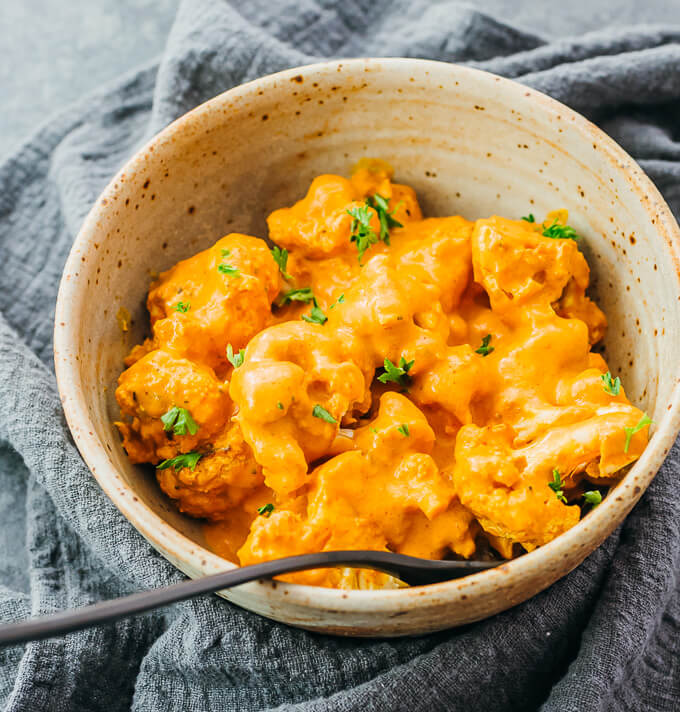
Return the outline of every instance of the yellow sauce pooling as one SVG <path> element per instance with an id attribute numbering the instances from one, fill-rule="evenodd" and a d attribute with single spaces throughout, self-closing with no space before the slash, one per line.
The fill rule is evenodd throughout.
<path id="1" fill-rule="evenodd" d="M 412 188 L 392 182 L 392 170 L 382 162 L 363 161 L 349 180 L 336 175 L 317 176 L 303 200 L 268 216 L 269 239 L 289 254 L 281 270 L 263 239 L 234 233 L 160 275 L 148 293 L 153 337 L 131 350 L 116 393 L 123 419 L 118 425 L 131 461 L 155 463 L 161 488 L 189 515 L 212 520 L 205 528 L 207 544 L 221 555 L 245 565 L 281 556 L 323 550 L 362 548 L 395 551 L 432 558 L 473 556 L 482 536 L 503 558 L 547 543 L 579 521 L 581 494 L 592 483 L 610 484 L 641 453 L 647 441 L 647 425 L 626 437 L 644 416 L 623 394 L 606 392 L 602 379 L 608 365 L 590 349 L 605 334 L 605 315 L 585 296 L 590 270 L 575 240 L 544 237 L 544 225 L 565 225 L 566 211 L 551 213 L 543 224 L 495 216 L 471 222 L 458 216 L 424 219 Z M 287 580 L 337 587 L 377 587 L 395 584 L 383 574 L 341 568 L 291 574 Z M 188 410 L 199 428 L 194 434 L 170 432 L 160 419 L 172 406 Z M 373 239 L 358 260 L 356 209 L 364 210 Z M 375 196 L 386 200 L 393 223 L 383 231 Z M 307 289 L 303 302 L 285 297 L 293 290 Z M 197 463 L 180 459 L 196 452 Z"/>

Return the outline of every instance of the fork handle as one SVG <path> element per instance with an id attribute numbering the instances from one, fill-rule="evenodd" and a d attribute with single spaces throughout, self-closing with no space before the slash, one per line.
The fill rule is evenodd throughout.
<path id="1" fill-rule="evenodd" d="M 9 645 L 55 637 L 97 625 L 104 624 L 203 594 L 222 590 L 253 581 L 307 569 L 347 565 L 373 569 L 397 576 L 410 583 L 427 583 L 470 574 L 491 567 L 496 563 L 465 561 L 431 561 L 381 551 L 331 551 L 287 557 L 247 566 L 196 579 L 188 579 L 175 584 L 41 617 L 0 626 L 0 645 Z"/>

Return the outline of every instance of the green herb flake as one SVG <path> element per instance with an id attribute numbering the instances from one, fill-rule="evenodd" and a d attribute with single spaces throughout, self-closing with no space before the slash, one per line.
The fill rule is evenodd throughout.
<path id="1" fill-rule="evenodd" d="M 410 435 L 408 424 L 402 423 L 397 429 L 399 433 L 405 437 L 409 437 Z"/>
<path id="2" fill-rule="evenodd" d="M 535 218 L 533 214 L 529 212 L 528 216 L 523 216 L 521 219 L 529 223 L 535 223 Z"/>
<path id="3" fill-rule="evenodd" d="M 389 199 L 377 193 L 366 198 L 364 205 L 352 208 L 345 211 L 353 218 L 350 229 L 350 241 L 356 243 L 360 264 L 366 250 L 372 245 L 381 240 L 390 245 L 390 229 L 404 226 L 393 217 L 398 205 L 390 213 L 389 208 Z M 378 218 L 380 228 L 379 235 L 371 226 L 372 210 Z"/>
<path id="4" fill-rule="evenodd" d="M 244 351 L 242 348 L 238 353 L 234 353 L 232 345 L 228 343 L 226 351 L 227 353 L 227 358 L 234 368 L 238 368 L 243 364 L 244 360 Z"/>
<path id="5" fill-rule="evenodd" d="M 489 345 L 490 341 L 492 337 L 491 334 L 487 334 L 487 335 L 483 337 L 481 344 L 479 348 L 475 350 L 475 354 L 476 353 L 480 354 L 485 357 L 494 351 L 494 347 Z"/>
<path id="6" fill-rule="evenodd" d="M 165 431 L 169 431 L 173 429 L 174 423 L 175 423 L 180 410 L 177 406 L 173 406 L 160 418 L 163 425 Z"/>
<path id="7" fill-rule="evenodd" d="M 397 366 L 386 357 L 384 361 L 384 373 L 377 377 L 381 383 L 386 384 L 389 382 L 394 382 L 405 388 L 410 386 L 411 378 L 408 374 L 416 361 L 412 360 L 408 363 L 402 355 Z"/>
<path id="8" fill-rule="evenodd" d="M 585 503 L 589 504 L 593 506 L 593 508 L 597 506 L 601 503 L 602 499 L 601 493 L 597 490 L 583 492 L 583 496 Z"/>
<path id="9" fill-rule="evenodd" d="M 389 208 L 389 199 L 382 196 L 377 193 L 366 198 L 366 203 L 375 211 L 378 217 L 380 225 L 380 233 L 379 238 L 385 242 L 385 244 L 390 245 L 390 239 L 389 230 L 395 227 L 403 227 L 403 224 L 399 222 L 393 217 L 398 205 L 390 213 Z"/>
<path id="10" fill-rule="evenodd" d="M 188 410 L 184 408 L 173 406 L 161 418 L 165 431 L 172 430 L 174 434 L 179 435 L 187 435 L 185 434 L 195 435 L 199 428 Z"/>
<path id="11" fill-rule="evenodd" d="M 559 471 L 557 469 L 553 469 L 552 473 L 553 477 L 553 481 L 548 483 L 548 485 L 555 493 L 557 499 L 567 505 L 567 500 L 564 494 L 563 488 L 565 483 L 561 478 Z"/>
<path id="12" fill-rule="evenodd" d="M 625 434 L 626 436 L 624 449 L 624 453 L 627 453 L 629 449 L 633 435 L 634 435 L 645 427 L 649 425 L 653 424 L 654 421 L 650 419 L 647 414 L 643 414 L 639 422 L 633 427 L 628 427 L 624 428 Z"/>
<path id="13" fill-rule="evenodd" d="M 371 432 L 377 435 L 378 433 L 378 429 L 372 426 L 371 425 L 370 430 Z"/>
<path id="14" fill-rule="evenodd" d="M 341 294 L 338 298 L 335 303 L 332 304 L 328 309 L 332 309 L 339 304 L 340 304 L 344 303 L 345 299 L 345 295 Z"/>
<path id="15" fill-rule="evenodd" d="M 185 302 L 179 301 L 174 307 L 174 311 L 182 313 L 187 313 L 191 307 L 191 306 L 190 302 Z"/>
<path id="16" fill-rule="evenodd" d="M 350 229 L 350 242 L 355 242 L 358 252 L 358 258 L 360 265 L 364 254 L 369 247 L 379 241 L 379 237 L 371 226 L 371 207 L 367 205 L 352 208 L 345 211 L 353 218 Z"/>
<path id="17" fill-rule="evenodd" d="M 239 277 L 241 273 L 238 269 L 229 264 L 225 263 L 220 263 L 217 268 L 219 273 L 227 275 L 231 277 Z"/>
<path id="18" fill-rule="evenodd" d="M 581 238 L 572 227 L 567 225 L 561 225 L 555 219 L 550 226 L 543 225 L 542 235 L 552 239 L 568 239 L 577 240 Z"/>
<path id="19" fill-rule="evenodd" d="M 290 290 L 284 294 L 280 295 L 277 301 L 277 306 L 283 306 L 293 301 L 297 301 L 305 303 L 310 303 L 315 299 L 311 287 L 304 287 Z"/>
<path id="20" fill-rule="evenodd" d="M 288 253 L 287 249 L 274 246 L 270 251 L 274 260 L 278 266 L 283 277 L 287 280 L 291 280 L 292 278 L 290 274 L 286 272 L 288 257 Z"/>
<path id="21" fill-rule="evenodd" d="M 603 381 L 603 387 L 605 392 L 610 395 L 614 396 L 618 396 L 620 392 L 621 388 L 621 381 L 619 376 L 614 379 L 613 380 L 611 374 L 609 371 L 601 376 L 601 380 Z"/>
<path id="22" fill-rule="evenodd" d="M 325 421 L 332 424 L 336 424 L 337 420 L 324 408 L 321 405 L 317 404 L 313 408 L 312 415 L 315 417 Z"/>
<path id="23" fill-rule="evenodd" d="M 269 517 L 274 510 L 274 506 L 271 502 L 257 508 L 257 513 L 262 516 Z"/>
<path id="24" fill-rule="evenodd" d="M 219 273 L 227 275 L 234 278 L 239 277 L 241 273 L 240 273 L 239 269 L 228 263 L 222 262 L 217 267 Z M 231 251 L 228 249 L 221 249 L 221 255 L 223 259 L 228 257 L 231 255 Z"/>
<path id="25" fill-rule="evenodd" d="M 281 410 L 284 410 L 284 407 L 283 403 L 279 401 L 277 404 L 277 408 Z"/>
<path id="26" fill-rule="evenodd" d="M 310 315 L 302 315 L 302 319 L 310 323 L 314 323 L 322 325 L 327 321 L 327 317 L 318 305 L 315 298 L 313 301 L 313 306 L 311 310 Z"/>
<path id="27" fill-rule="evenodd" d="M 184 453 L 170 459 L 166 459 L 156 466 L 156 469 L 162 470 L 171 467 L 176 471 L 186 467 L 194 470 L 198 462 L 201 458 L 203 454 L 193 451 L 192 452 Z"/>

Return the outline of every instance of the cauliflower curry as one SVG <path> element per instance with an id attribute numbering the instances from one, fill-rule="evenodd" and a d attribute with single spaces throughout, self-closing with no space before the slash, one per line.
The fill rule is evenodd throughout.
<path id="1" fill-rule="evenodd" d="M 602 492 L 645 448 L 650 420 L 627 400 L 619 378 L 613 378 L 603 358 L 590 349 L 605 333 L 606 317 L 585 294 L 590 272 L 564 210 L 551 213 L 543 222 L 494 216 L 471 222 L 458 216 L 424 219 L 413 188 L 392 182 L 392 169 L 382 161 L 363 159 L 350 179 L 335 175 L 317 176 L 303 199 L 268 216 L 270 246 L 258 237 L 232 233 L 160 275 L 148 292 L 152 336 L 129 353 L 116 393 L 122 416 L 118 426 L 131 462 L 155 464 L 160 487 L 187 515 L 206 519 L 206 541 L 215 552 L 243 565 L 292 554 L 355 548 L 389 550 L 428 558 L 473 557 L 482 542 L 506 559 L 547 543 L 578 522 L 583 509 L 599 504 Z M 373 587 L 393 584 L 385 574 L 341 568 L 291 574 L 287 580 L 333 587 Z"/>

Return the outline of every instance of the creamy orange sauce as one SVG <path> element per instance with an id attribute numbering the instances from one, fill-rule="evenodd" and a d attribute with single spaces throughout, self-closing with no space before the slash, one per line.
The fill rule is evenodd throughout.
<path id="1" fill-rule="evenodd" d="M 584 492 L 610 483 L 643 451 L 649 433 L 641 411 L 629 403 L 623 390 L 605 387 L 606 362 L 590 349 L 606 331 L 606 317 L 585 294 L 590 272 L 576 240 L 545 237 L 546 227 L 566 225 L 566 211 L 555 211 L 542 224 L 496 216 L 471 222 L 458 216 L 424 219 L 412 188 L 392 182 L 391 168 L 379 161 L 363 161 L 350 179 L 332 175 L 317 176 L 303 200 L 268 216 L 269 240 L 287 253 L 287 263 L 279 265 L 265 242 L 257 237 L 230 233 L 210 248 L 172 267 L 151 285 L 148 301 L 153 336 L 132 350 L 116 391 L 122 417 L 118 426 L 131 461 L 156 464 L 159 486 L 189 515 L 207 519 L 205 541 L 216 553 L 244 565 L 296 553 L 355 548 L 389 550 L 432 558 L 473 556 L 482 538 L 505 559 L 547 543 L 579 521 Z M 395 584 L 383 574 L 341 568 L 292 574 L 287 580 L 337 587 L 374 587 Z M 363 210 L 370 239 L 362 255 L 357 248 L 357 209 Z M 288 292 L 307 289 L 305 302 L 286 299 Z M 187 411 L 190 427 L 172 418 Z M 375 207 L 379 197 L 388 211 Z"/>

